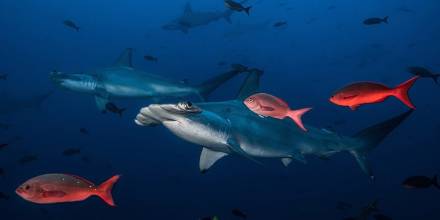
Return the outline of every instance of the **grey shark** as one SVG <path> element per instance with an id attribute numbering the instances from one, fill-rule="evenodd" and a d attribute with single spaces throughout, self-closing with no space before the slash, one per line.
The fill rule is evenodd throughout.
<path id="1" fill-rule="evenodd" d="M 14 97 L 7 95 L 0 95 L 0 115 L 15 113 L 23 110 L 28 109 L 39 107 L 53 92 L 48 92 L 41 94 L 27 97 L 17 98 L 19 97 Z"/>
<path id="2" fill-rule="evenodd" d="M 190 29 L 201 26 L 204 26 L 222 19 L 225 19 L 228 23 L 232 23 L 230 18 L 234 11 L 228 9 L 224 11 L 219 12 L 219 11 L 206 12 L 196 11 L 192 10 L 191 4 L 187 3 L 184 10 L 183 14 L 181 16 L 167 24 L 162 26 L 162 29 L 167 30 L 175 30 L 180 31 L 187 34 Z"/>
<path id="3" fill-rule="evenodd" d="M 82 73 L 63 73 L 55 71 L 49 75 L 54 84 L 62 88 L 76 92 L 91 95 L 95 97 L 96 103 L 99 109 L 104 111 L 107 103 L 114 98 L 152 98 L 156 99 L 168 97 L 184 97 L 190 95 L 197 95 L 203 100 L 213 91 L 222 84 L 245 70 L 245 68 L 235 68 L 227 72 L 214 77 L 199 85 L 193 86 L 183 82 L 175 82 L 156 75 L 144 72 L 133 68 L 132 63 L 132 49 L 129 48 L 124 51 L 114 65 L 109 67 Z"/>
<path id="4" fill-rule="evenodd" d="M 327 158 L 339 152 L 348 152 L 352 154 L 364 172 L 374 179 L 372 171 L 367 160 L 367 154 L 372 150 L 394 129 L 410 115 L 410 111 L 370 127 L 352 136 L 345 136 L 325 130 L 306 125 L 308 132 L 301 131 L 295 124 L 288 120 L 281 120 L 270 118 L 262 118 L 252 112 L 243 104 L 243 100 L 258 90 L 259 79 L 261 74 L 250 73 L 241 89 L 237 99 L 223 102 L 206 102 L 194 104 L 190 102 L 181 102 L 177 104 L 153 104 L 141 109 L 135 120 L 136 124 L 143 126 L 148 126 L 161 124 L 177 136 L 185 140 L 203 147 L 199 162 L 200 170 L 204 172 L 220 159 L 230 154 L 237 154 L 257 162 L 259 158 L 278 158 L 286 167 L 294 160 L 306 164 L 306 156 L 312 155 L 322 158 Z"/>

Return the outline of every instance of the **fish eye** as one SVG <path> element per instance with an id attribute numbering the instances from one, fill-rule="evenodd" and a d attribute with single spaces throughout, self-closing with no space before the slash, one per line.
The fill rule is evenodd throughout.
<path id="1" fill-rule="evenodd" d="M 25 190 L 29 190 L 30 188 L 29 184 L 28 186 L 27 184 L 25 187 Z"/>
<path id="2" fill-rule="evenodd" d="M 249 98 L 248 101 L 250 103 L 251 103 L 255 100 L 253 98 Z"/>

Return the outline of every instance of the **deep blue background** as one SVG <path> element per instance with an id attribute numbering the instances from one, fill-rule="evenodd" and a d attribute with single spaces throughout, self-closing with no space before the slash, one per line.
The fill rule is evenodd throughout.
<path id="1" fill-rule="evenodd" d="M 134 64 L 136 68 L 178 80 L 187 78 L 192 83 L 198 83 L 227 69 L 216 64 L 221 61 L 244 64 L 265 69 L 261 84 L 263 91 L 282 97 L 294 107 L 313 106 L 313 110 L 303 118 L 309 124 L 325 127 L 340 121 L 333 129 L 347 135 L 406 110 L 405 106 L 394 99 L 376 105 L 363 107 L 354 112 L 330 104 L 327 100 L 333 91 L 350 82 L 361 80 L 371 80 L 395 86 L 412 76 L 404 71 L 408 65 L 424 65 L 440 73 L 440 22 L 438 15 L 440 4 L 439 0 L 373 0 L 363 1 L 341 0 L 311 0 L 307 1 L 269 0 L 249 1 L 253 6 L 250 17 L 239 13 L 232 15 L 233 25 L 221 20 L 204 27 L 193 29 L 187 34 L 161 30 L 161 26 L 181 14 L 187 0 L 151 1 L 80 0 L 74 1 L 44 0 L 1 0 L 0 5 L 0 73 L 10 74 L 9 81 L 0 81 L 1 96 L 10 95 L 22 97 L 51 90 L 57 91 L 42 107 L 0 116 L 1 122 L 13 123 L 13 128 L 0 132 L 0 141 L 19 135 L 24 139 L 0 151 L 0 165 L 6 172 L 5 177 L 0 177 L 0 191 L 10 195 L 10 201 L 0 200 L 0 219 L 107 219 L 195 219 L 208 215 L 217 215 L 222 219 L 235 219 L 230 213 L 231 208 L 241 208 L 253 219 L 338 219 L 356 212 L 358 208 L 376 198 L 380 199 L 379 208 L 395 219 L 440 219 L 440 192 L 436 189 L 409 191 L 401 188 L 402 179 L 412 175 L 433 175 L 439 171 L 439 106 L 440 88 L 429 79 L 419 80 L 411 91 L 411 97 L 418 108 L 412 116 L 380 145 L 370 156 L 378 180 L 370 182 L 350 155 L 342 153 L 326 161 L 310 158 L 307 165 L 295 163 L 285 169 L 279 160 L 265 160 L 265 166 L 259 166 L 235 156 L 222 159 L 204 176 L 198 172 L 199 147 L 182 141 L 162 127 L 144 128 L 134 125 L 133 119 L 140 108 L 148 104 L 149 100 L 117 101 L 129 109 L 122 119 L 113 115 L 102 115 L 96 108 L 92 97 L 58 90 L 49 82 L 48 73 L 54 69 L 67 72 L 77 72 L 110 65 L 125 47 L 135 47 Z M 13 190 L 29 177 L 54 172 L 78 174 L 98 184 L 116 173 L 124 175 L 113 191 L 118 208 L 109 208 L 96 197 L 80 203 L 45 205 L 31 204 L 16 196 Z M 237 78 L 214 93 L 211 100 L 233 99 L 243 78 Z M 222 0 L 192 0 L 193 9 L 204 11 L 225 10 Z M 85 164 L 79 157 L 62 157 L 62 151 L 69 147 L 80 147 L 91 161 Z M 390 23 L 371 27 L 362 25 L 364 18 L 390 16 Z M 353 212 L 344 213 L 335 209 L 336 201 L 352 202 Z M 20 166 L 16 160 L 27 154 L 37 154 L 40 160 Z M 66 27 L 61 23 L 67 19 L 73 19 L 81 28 L 80 33 Z M 272 24 L 280 20 L 288 20 L 288 27 L 281 29 L 272 28 Z M 158 64 L 143 61 L 144 54 L 159 56 Z M 86 127 L 90 132 L 89 136 L 79 134 L 79 127 Z"/>

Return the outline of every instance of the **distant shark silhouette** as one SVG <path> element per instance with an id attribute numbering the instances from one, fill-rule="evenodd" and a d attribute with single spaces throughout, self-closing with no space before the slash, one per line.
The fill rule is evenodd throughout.
<path id="1" fill-rule="evenodd" d="M 258 158 L 278 158 L 286 167 L 294 160 L 306 163 L 305 155 L 314 155 L 324 159 L 329 157 L 338 152 L 350 152 L 354 157 L 364 172 L 372 178 L 374 178 L 372 171 L 367 160 L 368 153 L 376 147 L 381 141 L 410 115 L 411 111 L 405 113 L 367 128 L 353 136 L 343 136 L 324 129 L 307 126 L 308 132 L 304 132 L 289 120 L 280 120 L 267 117 L 263 118 L 252 112 L 243 104 L 243 100 L 258 90 L 260 73 L 250 73 L 236 100 L 220 102 L 207 102 L 194 104 L 190 102 L 181 102 L 177 104 L 152 104 L 141 109 L 135 120 L 136 124 L 143 126 L 149 126 L 162 124 L 174 134 L 185 140 L 203 147 L 200 157 L 199 167 L 202 172 L 206 171 L 220 159 L 230 154 L 237 154 L 254 161 Z"/>
<path id="2" fill-rule="evenodd" d="M 209 12 L 193 11 L 190 3 L 187 3 L 184 10 L 183 14 L 181 16 L 167 24 L 161 27 L 165 30 L 174 30 L 181 31 L 187 34 L 190 29 L 201 26 L 204 26 L 222 19 L 225 19 L 228 23 L 232 23 L 231 16 L 234 12 L 233 10 L 226 10 L 221 12 L 217 11 Z M 246 0 L 241 3 L 247 2 Z"/>
<path id="3" fill-rule="evenodd" d="M 183 82 L 174 82 L 156 75 L 144 72 L 133 68 L 132 63 L 132 49 L 128 47 L 120 56 L 114 65 L 110 67 L 83 73 L 63 73 L 55 71 L 50 74 L 50 78 L 55 84 L 62 88 L 81 93 L 89 94 L 94 96 L 96 101 L 97 107 L 102 111 L 106 110 L 106 105 L 114 98 L 151 98 L 155 99 L 167 97 L 183 97 L 194 94 L 198 96 L 203 100 L 213 91 L 222 84 L 245 70 L 237 68 L 217 76 L 199 85 L 193 86 Z"/>
<path id="4" fill-rule="evenodd" d="M 0 95 L 0 115 L 13 113 L 27 109 L 38 107 L 54 92 L 48 92 L 43 94 L 29 97 L 21 98 L 12 97 L 8 95 L 3 95 L 5 94 Z"/>

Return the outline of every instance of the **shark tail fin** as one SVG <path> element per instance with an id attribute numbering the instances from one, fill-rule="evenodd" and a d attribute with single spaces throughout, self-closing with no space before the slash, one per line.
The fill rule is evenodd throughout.
<path id="1" fill-rule="evenodd" d="M 233 69 L 227 72 L 214 77 L 197 86 L 196 87 L 198 94 L 202 100 L 206 100 L 209 94 L 211 93 L 221 85 L 227 81 L 231 79 L 244 71 L 237 69 L 233 68 Z"/>
<path id="2" fill-rule="evenodd" d="M 374 179 L 374 176 L 370 166 L 367 160 L 367 156 L 369 152 L 377 147 L 385 137 L 401 124 L 413 111 L 409 109 L 409 111 L 387 120 L 367 128 L 361 131 L 352 137 L 359 139 L 360 145 L 350 150 L 350 152 L 355 158 L 361 168 L 363 172 L 370 176 L 370 178 Z"/>

